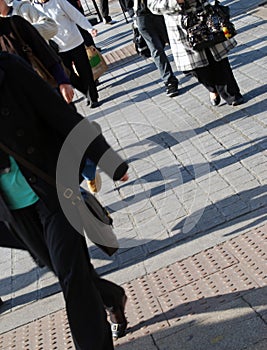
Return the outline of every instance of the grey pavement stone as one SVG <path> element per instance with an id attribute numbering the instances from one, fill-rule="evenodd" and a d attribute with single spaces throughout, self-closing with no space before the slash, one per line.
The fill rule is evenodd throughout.
<path id="1" fill-rule="evenodd" d="M 146 337 L 135 339 L 129 339 L 131 340 L 127 343 L 123 343 L 123 339 L 122 338 L 122 343 L 119 345 L 117 347 L 115 342 L 115 349 L 122 350 L 141 350 L 139 349 L 146 350 L 158 350 L 157 346 L 155 345 L 151 335 L 147 335 Z"/>
<path id="2" fill-rule="evenodd" d="M 249 346 L 244 347 L 242 350 L 266 350 L 267 346 L 267 339 L 263 339 L 265 340 L 259 341 Z"/>
<path id="3" fill-rule="evenodd" d="M 261 185 L 257 180 L 251 180 L 253 181 L 245 182 L 240 182 L 232 185 L 234 189 L 238 192 L 248 191 L 248 190 L 252 189 Z"/>
<path id="4" fill-rule="evenodd" d="M 267 325 L 254 315 L 248 307 L 247 310 L 230 310 L 214 312 L 210 315 L 210 318 L 199 323 L 198 322 L 194 323 L 191 327 L 181 331 L 177 330 L 174 334 L 165 338 L 164 335 L 161 339 L 157 339 L 156 344 L 160 350 L 191 350 L 195 349 L 202 350 L 207 350 L 216 348 L 216 350 L 240 350 L 245 346 L 254 344 L 259 339 L 265 338 Z"/>
<path id="5" fill-rule="evenodd" d="M 250 306 L 257 314 L 262 315 L 267 312 L 267 288 L 265 287 L 263 287 L 252 291 L 249 293 L 248 293 L 242 297 Z"/>

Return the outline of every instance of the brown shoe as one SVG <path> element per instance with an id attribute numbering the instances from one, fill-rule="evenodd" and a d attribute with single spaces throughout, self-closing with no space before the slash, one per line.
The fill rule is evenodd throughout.
<path id="1" fill-rule="evenodd" d="M 88 180 L 87 183 L 89 191 L 93 194 L 98 193 L 100 191 L 102 184 L 102 182 L 100 174 L 97 172 L 96 171 L 95 179 L 91 180 Z"/>

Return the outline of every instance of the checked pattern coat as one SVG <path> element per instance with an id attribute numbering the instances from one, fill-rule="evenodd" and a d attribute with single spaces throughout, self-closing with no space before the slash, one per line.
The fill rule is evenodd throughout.
<path id="1" fill-rule="evenodd" d="M 196 51 L 191 48 L 187 40 L 186 31 L 181 27 L 182 10 L 183 12 L 182 6 L 175 0 L 148 0 L 148 8 L 155 14 L 160 14 L 164 15 L 173 56 L 178 70 L 181 71 L 188 71 L 209 65 L 205 51 L 206 50 Z M 228 52 L 238 44 L 235 39 L 232 38 L 224 42 L 211 47 L 210 50 L 215 60 L 219 61 L 227 57 Z M 196 11 L 197 1 L 195 0 L 185 0 L 188 10 L 184 11 Z"/>

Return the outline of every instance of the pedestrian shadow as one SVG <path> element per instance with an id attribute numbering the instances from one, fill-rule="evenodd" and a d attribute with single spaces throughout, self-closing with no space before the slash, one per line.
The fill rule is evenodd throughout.
<path id="1" fill-rule="evenodd" d="M 30 292 L 21 293 L 21 294 L 14 297 L 8 298 L 3 298 L 4 300 L 4 304 L 0 306 L 0 315 L 6 312 L 11 309 L 14 309 L 27 304 L 30 303 L 40 300 L 57 293 L 61 292 L 61 288 L 59 284 L 60 283 L 55 283 L 48 286 L 37 289 Z M 26 276 L 29 273 L 25 273 Z M 12 289 L 12 292 L 14 292 L 14 289 Z"/>
<path id="2" fill-rule="evenodd" d="M 243 67 L 251 63 L 255 63 L 259 60 L 266 57 L 266 46 L 260 50 L 254 51 L 252 56 L 251 52 L 246 52 L 248 46 L 252 48 L 257 45 L 261 44 L 264 39 L 266 42 L 267 36 L 263 38 L 256 39 L 244 45 L 241 44 L 236 47 L 229 57 L 230 62 L 232 67 L 234 71 L 240 67 Z M 261 69 L 259 66 L 259 70 Z M 241 52 L 244 51 L 245 49 L 245 52 Z"/>
<path id="3" fill-rule="evenodd" d="M 222 199 L 194 211 L 189 215 L 180 217 L 179 213 L 179 209 L 173 211 L 173 218 L 168 224 L 169 237 L 162 239 L 162 233 L 159 232 L 147 238 L 142 238 L 136 237 L 127 239 L 122 236 L 119 240 L 121 249 L 112 257 L 108 257 L 96 247 L 90 249 L 91 254 L 93 259 L 100 259 L 108 262 L 108 264 L 96 268 L 101 275 L 114 270 L 118 271 L 130 267 L 169 250 L 200 238 L 206 236 L 207 238 L 219 229 L 229 233 L 222 234 L 226 237 L 232 236 L 261 225 L 267 221 L 266 207 L 267 199 L 267 185 L 263 185 L 247 190 L 241 191 L 237 194 Z M 162 215 L 160 206 L 156 215 L 164 221 L 164 211 Z M 152 222 L 148 221 L 147 224 L 143 224 L 144 228 L 150 226 Z M 166 206 L 168 203 L 168 192 L 166 195 Z M 126 260 L 122 257 L 126 254 Z M 134 260 L 128 257 L 134 256 Z M 164 234 L 168 229 L 165 229 Z M 179 203 L 177 197 L 177 204 Z"/>
<path id="4" fill-rule="evenodd" d="M 246 158 L 251 157 L 260 153 L 266 149 L 267 137 L 261 137 L 248 142 L 244 143 L 213 153 L 214 158 L 215 157 L 224 153 L 228 154 L 224 157 L 205 162 L 186 165 L 181 165 L 177 160 L 177 164 L 161 167 L 157 169 L 140 176 L 137 180 L 128 181 L 128 182 L 117 187 L 117 190 L 120 191 L 136 183 L 136 181 L 144 183 L 150 183 L 157 182 L 157 186 L 155 188 L 151 187 L 147 190 L 128 196 L 124 196 L 123 201 L 109 203 L 108 206 L 111 212 L 117 211 L 123 209 L 125 205 L 129 206 L 137 203 L 145 198 L 151 198 L 172 188 L 176 188 L 182 185 L 197 179 L 199 180 L 204 177 L 236 163 L 244 161 Z M 139 145 L 143 150 L 143 146 L 151 143 L 152 147 L 149 148 L 149 151 L 145 151 L 129 158 L 128 162 L 134 169 L 134 162 L 166 149 L 170 149 L 175 146 L 178 142 L 177 140 L 182 140 L 183 134 L 173 136 L 169 133 L 163 132 L 154 136 L 147 138 L 144 143 L 140 142 Z M 188 156 L 190 160 L 190 154 Z"/>
<path id="5" fill-rule="evenodd" d="M 33 291 L 27 292 L 23 292 L 23 289 L 27 290 L 30 285 L 34 283 L 43 276 L 49 271 L 47 268 L 40 268 L 36 266 L 23 273 L 19 273 L 15 275 L 6 277 L 0 279 L 0 297 L 12 295 L 9 299 L 4 297 L 4 304 L 0 308 L 0 314 L 8 310 L 46 297 L 61 291 L 59 283 L 53 283 L 49 285 L 39 288 L 32 287 Z M 21 290 L 21 294 L 13 297 L 13 293 L 17 292 Z"/>
<path id="6" fill-rule="evenodd" d="M 122 339 L 115 348 L 119 350 L 142 349 L 183 350 L 190 350 L 195 349 L 200 350 L 223 349 L 233 350 L 236 349 L 253 349 L 256 344 L 266 345 L 266 324 L 259 315 L 257 310 L 266 302 L 267 288 L 263 287 L 261 288 L 249 289 L 236 292 L 208 297 L 203 297 L 200 299 L 184 303 L 165 311 L 158 310 L 155 316 L 147 319 L 144 317 L 142 321 L 138 323 L 134 320 L 134 325 L 128 328 L 125 341 Z M 145 309 L 145 300 L 140 300 L 139 306 L 142 312 L 142 305 Z M 162 305 L 165 310 L 167 305 Z M 135 308 L 135 304 L 131 307 Z"/>

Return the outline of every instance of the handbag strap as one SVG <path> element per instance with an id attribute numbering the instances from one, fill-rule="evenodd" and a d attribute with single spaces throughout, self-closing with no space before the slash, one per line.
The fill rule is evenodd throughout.
<path id="1" fill-rule="evenodd" d="M 29 170 L 49 184 L 54 187 L 56 187 L 56 183 L 54 179 L 50 176 L 27 160 L 10 149 L 5 145 L 1 142 L 0 143 L 0 149 L 6 153 L 7 154 L 11 156 L 22 165 Z"/>

